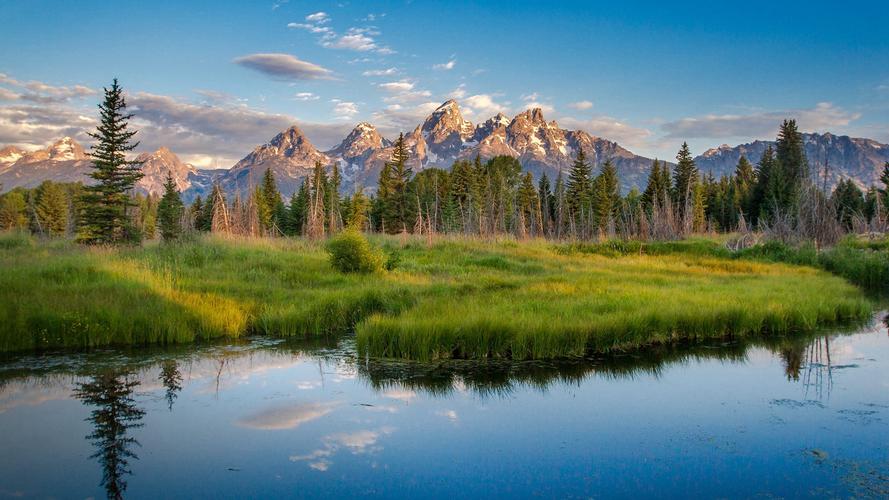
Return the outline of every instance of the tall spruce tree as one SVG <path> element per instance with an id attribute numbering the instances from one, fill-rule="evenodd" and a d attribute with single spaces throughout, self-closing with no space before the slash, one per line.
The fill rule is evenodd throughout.
<path id="1" fill-rule="evenodd" d="M 785 120 L 781 125 L 777 139 L 776 150 L 776 160 L 781 166 L 781 170 L 787 184 L 785 188 L 786 192 L 785 198 L 789 208 L 796 203 L 801 187 L 811 181 L 809 167 L 804 148 L 803 136 L 798 130 L 796 120 Z"/>
<path id="2" fill-rule="evenodd" d="M 694 194 L 695 186 L 699 179 L 699 173 L 694 161 L 687 143 L 684 141 L 677 155 L 677 164 L 674 169 L 673 182 L 674 182 L 673 193 L 673 199 L 677 205 L 681 215 L 685 218 L 690 215 L 685 213 L 687 208 L 691 206 L 693 201 L 691 198 Z"/>
<path id="3" fill-rule="evenodd" d="M 274 175 L 269 167 L 264 172 L 262 181 L 258 187 L 255 198 L 257 207 L 257 214 L 261 225 L 266 234 L 278 234 L 281 230 L 283 210 L 283 204 Z"/>
<path id="4" fill-rule="evenodd" d="M 69 219 L 69 202 L 65 191 L 61 185 L 50 181 L 45 181 L 37 188 L 37 199 L 34 212 L 39 222 L 39 227 L 47 236 L 62 236 L 67 232 Z"/>
<path id="5" fill-rule="evenodd" d="M 382 205 L 382 214 L 384 227 L 387 232 L 396 233 L 406 230 L 409 226 L 413 226 L 413 221 L 408 220 L 410 210 L 408 196 L 408 184 L 412 176 L 412 169 L 406 164 L 409 157 L 403 134 L 400 134 L 394 145 L 392 156 L 381 171 L 380 180 L 380 189 L 378 196 Z"/>
<path id="6" fill-rule="evenodd" d="M 125 240 L 133 241 L 139 237 L 128 218 L 128 210 L 132 203 L 130 194 L 135 184 L 143 175 L 140 169 L 141 162 L 127 160 L 126 155 L 138 146 L 138 142 L 131 142 L 137 131 L 128 130 L 128 122 L 132 115 L 126 113 L 126 103 L 122 88 L 115 77 L 110 87 L 104 89 L 104 101 L 99 105 L 100 113 L 100 122 L 95 133 L 88 134 L 98 142 L 93 146 L 91 154 L 93 165 L 90 177 L 95 180 L 94 184 L 85 188 L 82 200 L 83 205 L 81 226 L 80 241 L 91 244 L 116 243 Z"/>
<path id="7" fill-rule="evenodd" d="M 883 207 L 889 212 L 889 160 L 884 165 L 882 173 L 880 179 L 883 184 L 883 188 L 881 190 L 883 197 Z"/>
<path id="8" fill-rule="evenodd" d="M 607 230 L 609 221 L 613 223 L 616 218 L 621 201 L 619 182 L 616 168 L 610 158 L 601 166 L 601 171 L 594 181 L 594 195 L 593 199 L 595 220 L 599 231 L 603 232 Z"/>
<path id="9" fill-rule="evenodd" d="M 575 224 L 580 225 L 582 219 L 586 219 L 590 216 L 592 192 L 592 173 L 590 164 L 586 161 L 586 156 L 582 148 L 578 148 L 578 152 L 570 170 L 566 186 L 566 203 L 568 211 L 568 215 Z"/>
<path id="10" fill-rule="evenodd" d="M 646 211 L 650 213 L 654 204 L 662 202 L 659 198 L 663 183 L 661 173 L 660 164 L 658 160 L 654 159 L 650 171 L 646 187 L 641 197 L 641 202 Z"/>
<path id="11" fill-rule="evenodd" d="M 184 206 L 178 189 L 169 171 L 164 186 L 164 193 L 157 207 L 157 221 L 162 239 L 167 242 L 176 240 L 181 236 L 183 231 L 182 224 L 182 218 L 184 211 Z"/>

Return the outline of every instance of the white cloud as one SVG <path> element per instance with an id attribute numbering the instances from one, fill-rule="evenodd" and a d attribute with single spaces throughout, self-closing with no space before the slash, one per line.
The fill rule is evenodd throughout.
<path id="1" fill-rule="evenodd" d="M 314 80 L 318 79 L 327 80 L 333 79 L 331 71 L 313 63 L 302 60 L 290 54 L 274 53 L 257 53 L 233 59 L 235 63 L 265 74 L 277 79 L 290 80 Z"/>
<path id="2" fill-rule="evenodd" d="M 569 107 L 574 109 L 583 111 L 584 110 L 590 110 L 593 106 L 593 102 L 586 100 L 575 102 L 568 104 Z"/>
<path id="3" fill-rule="evenodd" d="M 527 110 L 528 109 L 540 108 L 543 113 L 548 114 L 552 113 L 556 110 L 551 104 L 532 101 L 530 102 L 526 102 L 524 106 Z"/>
<path id="4" fill-rule="evenodd" d="M 391 104 L 379 111 L 373 113 L 373 119 L 381 133 L 392 136 L 405 131 L 412 129 L 428 115 L 441 105 L 437 102 L 428 101 L 416 105 L 404 106 L 400 104 Z"/>
<path id="5" fill-rule="evenodd" d="M 415 84 L 407 80 L 401 80 L 399 81 L 390 82 L 379 84 L 378 86 L 386 91 L 395 93 L 404 92 L 410 91 L 414 89 Z"/>
<path id="6" fill-rule="evenodd" d="M 294 95 L 294 99 L 301 101 L 309 101 L 318 100 L 319 96 L 313 93 L 309 92 L 299 92 Z"/>
<path id="7" fill-rule="evenodd" d="M 652 131 L 632 126 L 617 119 L 607 116 L 596 116 L 586 120 L 581 120 L 571 117 L 561 117 L 556 119 L 563 128 L 582 130 L 595 136 L 618 142 L 623 146 L 631 148 L 640 148 L 648 146 L 647 141 L 652 135 Z"/>
<path id="8" fill-rule="evenodd" d="M 1 98 L 5 100 L 18 100 L 42 103 L 64 102 L 97 94 L 96 90 L 82 85 L 64 86 L 57 86 L 34 80 L 28 81 L 21 81 L 0 72 L 0 84 L 8 88 L 0 88 L 3 93 Z"/>
<path id="9" fill-rule="evenodd" d="M 434 64 L 432 68 L 435 70 L 443 70 L 445 71 L 450 70 L 454 68 L 456 63 L 456 59 L 451 59 L 446 63 Z"/>
<path id="10" fill-rule="evenodd" d="M 379 49 L 373 38 L 363 33 L 354 31 L 354 28 L 344 35 L 322 42 L 322 46 L 328 48 L 350 50 L 364 52 Z"/>
<path id="11" fill-rule="evenodd" d="M 762 111 L 744 115 L 729 114 L 719 115 L 714 114 L 680 119 L 675 121 L 663 123 L 661 127 L 666 133 L 666 138 L 684 139 L 703 138 L 769 138 L 774 137 L 783 119 L 796 119 L 801 130 L 810 131 L 823 131 L 829 129 L 848 126 L 852 122 L 861 117 L 860 113 L 847 111 L 829 102 L 820 102 L 812 109 L 794 109 L 779 111 Z"/>
<path id="12" fill-rule="evenodd" d="M 463 115 L 474 120 L 486 119 L 499 113 L 509 114 L 510 108 L 505 104 L 496 102 L 494 99 L 495 96 L 490 94 L 477 94 L 465 98 L 461 102 L 461 110 Z"/>
<path id="13" fill-rule="evenodd" d="M 337 119 L 349 120 L 353 118 L 359 111 L 356 103 L 335 99 L 331 101 L 335 104 L 333 112 Z"/>
<path id="14" fill-rule="evenodd" d="M 372 70 L 363 71 L 362 75 L 367 77 L 372 76 L 389 76 L 393 75 L 397 73 L 397 68 L 391 67 L 386 69 Z"/>
<path id="15" fill-rule="evenodd" d="M 458 100 L 464 98 L 466 95 L 466 85 L 461 83 L 461 84 L 446 96 L 450 99 L 456 99 Z"/>
<path id="16" fill-rule="evenodd" d="M 328 14 L 322 11 L 320 11 L 309 15 L 308 14 L 305 18 L 306 21 L 319 24 L 323 24 L 329 22 L 330 18 L 329 18 Z"/>
<path id="17" fill-rule="evenodd" d="M 521 98 L 524 101 L 536 101 L 540 98 L 540 94 L 536 92 L 533 92 L 529 94 L 522 95 Z"/>
<path id="18" fill-rule="evenodd" d="M 317 34 L 325 34 L 332 33 L 332 29 L 326 26 L 320 26 L 311 24 L 303 23 L 294 23 L 292 22 L 287 24 L 287 27 L 293 29 L 301 29 Z"/>

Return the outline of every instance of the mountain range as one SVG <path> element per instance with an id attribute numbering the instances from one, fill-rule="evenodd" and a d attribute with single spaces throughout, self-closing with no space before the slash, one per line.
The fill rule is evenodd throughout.
<path id="1" fill-rule="evenodd" d="M 643 189 L 653 160 L 633 153 L 614 142 L 581 131 L 563 129 L 554 121 L 546 121 L 540 108 L 529 109 L 511 118 L 501 114 L 475 125 L 463 117 L 456 102 L 449 99 L 404 137 L 410 156 L 409 163 L 415 171 L 432 167 L 449 168 L 454 161 L 479 156 L 484 160 L 497 155 L 512 155 L 537 178 L 544 172 L 553 180 L 560 170 L 566 173 L 581 147 L 593 165 L 598 166 L 610 157 L 616 166 L 624 192 L 635 186 Z M 202 170 L 181 161 L 172 151 L 163 147 L 152 153 L 142 153 L 138 157 L 145 175 L 138 183 L 137 192 L 160 195 L 168 171 L 187 200 L 207 195 L 217 181 L 226 192 L 247 192 L 260 181 L 266 169 L 274 171 L 282 195 L 288 196 L 295 191 L 317 162 L 327 165 L 338 164 L 344 193 L 361 188 L 374 190 L 382 165 L 392 156 L 393 141 L 382 136 L 373 125 L 362 121 L 335 147 L 326 151 L 317 149 L 296 125 L 282 131 L 265 144 L 258 146 L 230 169 Z M 34 187 L 44 180 L 89 182 L 90 161 L 82 146 L 68 136 L 44 149 L 28 152 L 12 146 L 0 149 L 0 189 L 7 190 L 17 187 Z M 889 146 L 872 140 L 825 134 L 806 133 L 804 137 L 806 152 L 811 166 L 821 177 L 825 171 L 830 186 L 843 178 L 852 178 L 863 187 L 877 183 L 884 162 L 889 161 Z M 708 150 L 694 159 L 700 170 L 718 177 L 732 172 L 742 154 L 755 164 L 772 141 L 755 141 L 733 147 L 726 145 Z"/>

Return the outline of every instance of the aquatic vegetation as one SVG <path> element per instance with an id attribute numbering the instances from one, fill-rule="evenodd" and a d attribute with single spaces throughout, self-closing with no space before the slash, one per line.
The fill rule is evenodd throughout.
<path id="1" fill-rule="evenodd" d="M 871 305 L 862 292 L 838 277 L 807 267 L 710 255 L 707 240 L 650 245 L 657 254 L 632 250 L 603 255 L 586 247 L 566 248 L 539 239 L 523 242 L 450 237 L 429 245 L 420 239 L 374 236 L 371 243 L 398 255 L 398 267 L 370 274 L 335 272 L 322 244 L 291 239 L 229 239 L 209 236 L 176 244 L 114 249 L 78 247 L 62 241 L 0 248 L 0 351 L 123 344 L 162 344 L 255 334 L 308 337 L 355 331 L 358 350 L 363 355 L 417 359 L 460 358 L 498 358 L 529 359 L 576 356 L 690 339 L 811 331 L 819 326 L 867 317 Z"/>

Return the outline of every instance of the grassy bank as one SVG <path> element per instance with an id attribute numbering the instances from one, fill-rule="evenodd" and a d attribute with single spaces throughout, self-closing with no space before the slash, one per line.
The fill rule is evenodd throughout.
<path id="1" fill-rule="evenodd" d="M 321 245 L 299 240 L 231 240 L 209 237 L 178 245 L 155 245 L 131 249 L 88 249 L 61 242 L 39 244 L 27 238 L 0 236 L 0 351 L 43 348 L 184 342 L 200 339 L 246 335 L 311 336 L 355 330 L 360 351 L 371 355 L 420 359 L 452 357 L 509 357 L 520 359 L 571 356 L 683 339 L 811 330 L 818 326 L 868 316 L 870 304 L 860 291 L 840 278 L 806 267 L 735 259 L 702 251 L 665 250 L 657 255 L 624 251 L 607 253 L 590 247 L 565 247 L 542 241 L 523 242 L 446 239 L 428 248 L 422 241 L 380 237 L 374 241 L 400 254 L 399 268 L 383 274 L 345 275 L 332 270 Z"/>

